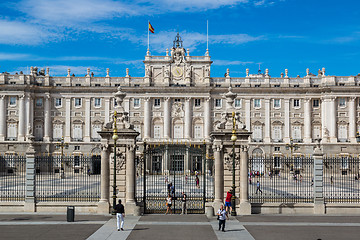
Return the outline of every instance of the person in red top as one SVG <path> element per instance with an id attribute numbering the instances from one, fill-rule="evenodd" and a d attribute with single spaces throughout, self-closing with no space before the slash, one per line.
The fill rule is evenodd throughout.
<path id="1" fill-rule="evenodd" d="M 230 213 L 232 210 L 231 202 L 232 194 L 230 189 L 227 193 L 226 199 L 225 202 L 226 211 L 227 213 L 230 207 Z"/>

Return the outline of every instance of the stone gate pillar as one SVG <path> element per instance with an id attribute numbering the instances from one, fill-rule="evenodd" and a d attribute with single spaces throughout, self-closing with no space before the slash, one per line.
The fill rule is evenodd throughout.
<path id="1" fill-rule="evenodd" d="M 35 162 L 35 150 L 33 144 L 34 137 L 32 135 L 28 135 L 28 138 L 30 142 L 30 144 L 26 152 L 26 193 L 24 207 L 24 211 L 27 212 L 34 212 L 36 211 L 35 192 Z"/>
<path id="2" fill-rule="evenodd" d="M 325 208 L 323 192 L 323 153 L 321 147 L 320 149 L 320 144 L 317 145 L 315 149 L 313 154 L 314 162 L 314 180 L 313 178 L 314 184 L 314 189 L 313 187 L 314 195 L 314 214 L 325 214 Z"/>
<path id="3" fill-rule="evenodd" d="M 110 185 L 110 173 L 109 156 L 110 158 L 109 150 L 109 146 L 106 140 L 102 145 L 101 158 L 101 195 L 100 200 L 98 204 L 98 213 L 101 213 L 105 214 L 109 213 L 110 207 L 109 197 L 110 197 L 109 193 Z"/>
<path id="4" fill-rule="evenodd" d="M 135 215 L 139 215 L 139 211 L 140 209 L 136 206 L 135 195 L 136 176 L 135 167 L 135 151 L 136 147 L 135 145 L 135 141 L 127 145 L 126 160 L 126 209 L 128 213 Z"/>
<path id="5" fill-rule="evenodd" d="M 223 150 L 223 146 L 221 145 L 221 141 L 214 141 L 213 150 L 214 156 L 215 174 L 215 178 L 214 201 L 214 205 L 213 205 L 215 212 L 219 209 L 221 204 L 223 204 L 224 192 L 224 171 Z"/>
<path id="6" fill-rule="evenodd" d="M 246 146 L 242 146 L 241 150 L 240 163 L 240 201 L 239 212 L 236 214 L 246 215 L 250 215 L 251 213 L 251 205 L 248 199 L 248 151 L 248 147 Z"/>

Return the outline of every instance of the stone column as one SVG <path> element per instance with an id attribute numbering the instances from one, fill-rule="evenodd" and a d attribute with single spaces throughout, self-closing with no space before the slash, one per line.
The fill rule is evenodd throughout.
<path id="1" fill-rule="evenodd" d="M 107 123 L 111 121 L 110 118 L 110 98 L 105 98 L 105 121 L 103 122 Z"/>
<path id="2" fill-rule="evenodd" d="M 325 208 L 323 192 L 323 153 L 319 146 L 317 146 L 314 151 L 313 155 L 314 161 L 314 189 L 313 187 L 314 195 L 314 214 L 325 214 Z"/>
<path id="3" fill-rule="evenodd" d="M 312 142 L 311 129 L 312 129 L 311 122 L 312 117 L 311 114 L 311 99 L 307 98 L 305 98 L 304 101 L 304 143 L 310 143 Z"/>
<path id="4" fill-rule="evenodd" d="M 337 120 L 336 101 L 336 97 L 331 97 L 329 104 L 330 112 L 329 110 L 330 115 L 328 119 L 329 121 L 330 119 L 330 127 L 329 131 L 330 141 L 332 143 L 337 143 Z"/>
<path id="5" fill-rule="evenodd" d="M 290 143 L 290 99 L 284 99 L 284 142 L 286 143 Z"/>
<path id="6" fill-rule="evenodd" d="M 0 114 L 2 117 L 0 119 L 0 141 L 4 141 L 6 138 L 6 117 L 4 116 L 7 116 L 6 111 L 6 104 L 5 95 L 0 95 Z"/>
<path id="7" fill-rule="evenodd" d="M 185 121 L 185 125 L 184 123 L 185 131 L 184 138 L 191 139 L 192 127 L 192 118 L 191 103 L 191 99 L 190 97 L 186 97 L 185 100 L 184 111 L 185 109 L 185 117 L 184 115 Z"/>
<path id="8" fill-rule="evenodd" d="M 110 209 L 110 201 L 109 203 L 110 195 L 110 171 L 109 158 L 110 156 L 109 151 L 108 144 L 102 144 L 101 159 L 101 195 L 100 200 L 98 204 L 98 213 L 108 214 Z"/>
<path id="9" fill-rule="evenodd" d="M 251 205 L 248 199 L 248 149 L 246 146 L 242 146 L 242 149 L 240 157 L 240 202 L 239 211 L 238 215 L 251 215 Z"/>
<path id="10" fill-rule="evenodd" d="M 348 114 L 349 118 L 349 139 L 351 143 L 356 143 L 356 131 L 357 133 L 356 126 L 356 97 L 350 97 L 349 100 L 349 110 Z"/>
<path id="11" fill-rule="evenodd" d="M 127 145 L 126 164 L 126 203 L 135 203 L 135 155 L 135 144 L 129 144 Z"/>
<path id="12" fill-rule="evenodd" d="M 215 197 L 213 206 L 215 210 L 219 209 L 221 204 L 223 204 L 224 192 L 224 172 L 223 151 L 223 147 L 220 142 L 216 143 L 214 141 L 213 151 L 214 155 L 215 167 L 215 192 L 214 197 Z"/>
<path id="13" fill-rule="evenodd" d="M 84 128 L 85 126 L 84 137 L 84 142 L 90 142 L 91 138 L 91 130 L 90 132 L 91 126 L 91 116 L 90 118 L 91 110 L 91 99 L 89 98 L 85 98 L 85 121 Z"/>
<path id="14" fill-rule="evenodd" d="M 27 127 L 26 130 L 26 135 L 32 135 L 33 133 L 33 102 L 32 98 L 30 94 L 27 94 L 26 100 L 25 105 L 26 103 L 26 123 Z"/>
<path id="15" fill-rule="evenodd" d="M 211 125 L 212 121 L 211 120 L 211 97 L 208 97 L 204 99 L 204 135 L 205 139 L 210 139 Z"/>
<path id="16" fill-rule="evenodd" d="M 126 164 L 126 212 L 127 212 L 136 216 L 140 216 L 140 208 L 136 206 L 135 195 L 136 174 L 135 167 L 135 148 L 136 150 L 135 142 L 132 143 L 127 145 Z"/>
<path id="17" fill-rule="evenodd" d="M 265 133 L 264 142 L 266 143 L 270 143 L 271 141 L 271 136 L 270 131 L 271 127 L 270 110 L 270 99 L 266 99 L 264 100 L 265 102 Z"/>
<path id="18" fill-rule="evenodd" d="M 328 120 L 327 118 L 329 115 L 327 111 L 328 111 L 327 104 L 328 106 L 329 99 L 325 98 L 322 98 L 321 107 L 321 114 L 322 132 L 322 143 L 326 143 L 329 141 L 328 136 L 329 129 L 328 124 Z"/>
<path id="19" fill-rule="evenodd" d="M 51 131 L 52 127 L 51 118 L 51 97 L 49 93 L 46 93 L 45 95 L 44 112 L 44 140 L 45 142 L 49 142 L 51 140 L 52 136 Z"/>
<path id="20" fill-rule="evenodd" d="M 171 137 L 171 118 L 170 103 L 170 99 L 169 97 L 165 97 L 164 100 L 164 108 L 163 112 L 164 116 L 164 138 L 170 139 Z"/>
<path id="21" fill-rule="evenodd" d="M 246 129 L 249 131 L 251 131 L 251 99 L 245 99 L 245 119 Z"/>
<path id="22" fill-rule="evenodd" d="M 31 136 L 29 140 L 31 141 L 30 145 L 26 152 L 26 193 L 24 207 L 24 212 L 34 212 L 36 211 L 35 192 L 35 150 L 33 146 L 33 140 Z"/>
<path id="23" fill-rule="evenodd" d="M 65 125 L 65 136 L 64 138 L 65 142 L 70 142 L 71 140 L 71 98 L 66 98 L 66 102 L 65 106 L 66 110 Z"/>
<path id="24" fill-rule="evenodd" d="M 144 136 L 144 140 L 151 138 L 151 99 L 152 98 L 146 97 L 144 99 Z"/>
<path id="25" fill-rule="evenodd" d="M 25 141 L 25 130 L 26 118 L 25 101 L 25 95 L 21 95 L 20 97 L 19 95 L 19 122 L 18 137 L 18 141 Z"/>

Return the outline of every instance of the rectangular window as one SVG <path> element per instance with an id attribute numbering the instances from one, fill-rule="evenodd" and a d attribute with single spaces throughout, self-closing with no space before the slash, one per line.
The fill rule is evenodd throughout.
<path id="1" fill-rule="evenodd" d="M 80 146 L 74 146 L 74 150 L 77 151 L 81 150 L 80 149 Z"/>
<path id="2" fill-rule="evenodd" d="M 178 99 L 174 99 L 174 102 L 181 102 L 181 99 L 177 98 Z"/>
<path id="3" fill-rule="evenodd" d="M 8 140 L 12 141 L 16 141 L 17 139 L 17 124 L 15 123 L 9 123 L 8 126 L 7 132 L 7 136 Z"/>
<path id="4" fill-rule="evenodd" d="M 313 107 L 315 108 L 319 107 L 320 103 L 319 104 L 319 99 L 313 99 Z"/>
<path id="5" fill-rule="evenodd" d="M 57 141 L 61 141 L 59 140 L 61 139 L 63 135 L 63 131 L 62 124 L 54 124 L 53 127 L 53 140 Z"/>
<path id="6" fill-rule="evenodd" d="M 76 141 L 82 141 L 83 136 L 82 131 L 82 125 L 80 124 L 75 124 L 73 127 L 73 140 Z"/>
<path id="7" fill-rule="evenodd" d="M 262 126 L 260 125 L 254 125 L 253 128 L 253 140 L 256 141 L 260 141 L 258 142 L 262 141 Z"/>
<path id="8" fill-rule="evenodd" d="M 234 102 L 235 107 L 237 108 L 241 108 L 241 99 L 235 99 Z"/>
<path id="9" fill-rule="evenodd" d="M 14 97 L 10 97 L 9 101 L 9 105 L 11 106 L 15 106 L 16 104 L 16 99 L 18 98 Z"/>
<path id="10" fill-rule="evenodd" d="M 101 124 L 94 124 L 92 127 L 92 134 L 91 132 L 92 140 L 95 141 L 100 141 L 101 139 L 100 135 L 97 133 L 102 130 L 102 128 Z"/>
<path id="11" fill-rule="evenodd" d="M 215 107 L 219 107 L 218 108 L 222 106 L 222 99 L 215 99 Z"/>
<path id="12" fill-rule="evenodd" d="M 140 99 L 138 98 L 134 98 L 133 104 L 134 108 L 136 108 L 140 107 Z"/>
<path id="13" fill-rule="evenodd" d="M 56 87 L 61 87 L 61 84 L 60 83 L 56 83 Z"/>
<path id="14" fill-rule="evenodd" d="M 261 107 L 261 103 L 260 99 L 254 99 L 254 108 L 260 108 Z"/>
<path id="15" fill-rule="evenodd" d="M 161 138 L 161 126 L 157 125 L 155 125 L 154 128 L 154 138 L 157 139 Z"/>
<path id="16" fill-rule="evenodd" d="M 37 98 L 36 101 L 36 107 L 42 107 L 43 105 L 43 98 Z"/>
<path id="17" fill-rule="evenodd" d="M 300 99 L 294 99 L 293 102 L 293 107 L 295 108 L 299 108 L 300 106 Z"/>
<path id="18" fill-rule="evenodd" d="M 203 138 L 202 126 L 198 125 L 197 124 L 194 128 L 194 136 L 196 139 L 200 139 Z"/>
<path id="19" fill-rule="evenodd" d="M 114 107 L 116 107 L 118 105 L 116 99 L 114 97 Z"/>
<path id="20" fill-rule="evenodd" d="M 274 151 L 280 152 L 278 151 L 280 151 L 280 147 L 274 147 Z"/>
<path id="21" fill-rule="evenodd" d="M 60 98 L 56 98 L 55 101 L 55 107 L 61 107 L 62 105 L 62 99 Z"/>
<path id="22" fill-rule="evenodd" d="M 273 102 L 273 107 L 276 108 L 280 108 L 280 99 L 274 99 Z"/>
<path id="23" fill-rule="evenodd" d="M 160 107 L 161 101 L 161 99 L 157 98 L 158 99 L 154 99 L 154 107 Z"/>
<path id="24" fill-rule="evenodd" d="M 346 142 L 348 137 L 347 134 L 347 125 L 339 125 L 338 128 L 338 138 L 340 142 Z"/>
<path id="25" fill-rule="evenodd" d="M 101 105 L 101 98 L 95 98 L 94 101 L 94 106 L 96 107 L 100 107 Z"/>
<path id="26" fill-rule="evenodd" d="M 341 157 L 341 168 L 344 169 L 348 169 L 348 157 Z"/>
<path id="27" fill-rule="evenodd" d="M 314 126 L 313 129 L 313 137 L 314 141 L 316 139 L 320 139 L 321 137 L 321 126 Z"/>
<path id="28" fill-rule="evenodd" d="M 174 128 L 174 138 L 178 139 L 183 138 L 183 126 L 181 125 L 175 125 Z"/>
<path id="29" fill-rule="evenodd" d="M 201 99 L 195 99 L 194 102 L 195 107 L 197 107 L 201 106 Z"/>
<path id="30" fill-rule="evenodd" d="M 75 84 L 76 88 L 77 87 L 81 86 L 81 84 Z"/>
<path id="31" fill-rule="evenodd" d="M 339 98 L 339 107 L 345 107 L 346 105 L 346 99 L 344 98 Z"/>
<path id="32" fill-rule="evenodd" d="M 74 156 L 74 166 L 78 167 L 79 165 L 80 167 L 80 156 Z"/>
<path id="33" fill-rule="evenodd" d="M 301 140 L 301 126 L 292 126 L 292 139 L 297 141 Z"/>
<path id="34" fill-rule="evenodd" d="M 273 129 L 273 140 L 276 142 L 281 142 L 282 140 L 282 127 L 280 126 L 274 126 Z"/>
<path id="35" fill-rule="evenodd" d="M 274 157 L 274 168 L 281 168 L 281 158 L 279 157 Z"/>
<path id="36" fill-rule="evenodd" d="M 75 107 L 80 107 L 81 105 L 81 98 L 75 98 L 74 102 L 75 100 Z"/>

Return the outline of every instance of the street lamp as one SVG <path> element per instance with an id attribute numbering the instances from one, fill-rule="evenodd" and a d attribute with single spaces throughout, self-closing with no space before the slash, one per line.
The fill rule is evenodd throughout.
<path id="1" fill-rule="evenodd" d="M 359 131 L 357 131 L 356 136 L 357 143 L 358 142 L 360 142 L 360 136 Z"/>
<path id="2" fill-rule="evenodd" d="M 235 112 L 232 112 L 233 124 L 233 128 L 232 133 L 231 140 L 233 143 L 232 152 L 232 158 L 233 162 L 232 171 L 233 182 L 232 189 L 232 194 L 231 203 L 232 207 L 231 216 L 236 216 L 235 201 L 235 187 L 236 189 L 235 182 L 235 143 L 237 139 L 236 132 L 235 124 L 236 126 Z"/>
<path id="3" fill-rule="evenodd" d="M 60 178 L 65 178 L 65 172 L 63 159 L 64 151 L 63 151 L 65 146 L 66 150 L 69 146 L 69 144 L 64 142 L 64 137 L 62 137 L 60 142 L 59 144 L 58 142 L 56 146 L 61 148 L 61 165 L 60 174 Z"/>
<path id="4" fill-rule="evenodd" d="M 116 121 L 117 121 L 117 113 L 115 110 L 113 118 L 114 120 L 114 124 L 113 135 L 112 137 L 114 141 L 114 155 L 113 172 L 113 206 L 113 210 L 112 214 L 115 215 L 115 209 L 114 209 L 116 205 L 116 156 L 116 141 L 117 141 L 119 137 L 118 137 Z"/>

